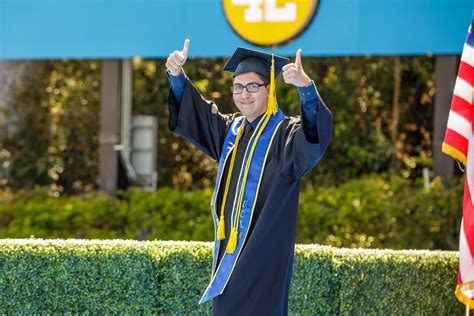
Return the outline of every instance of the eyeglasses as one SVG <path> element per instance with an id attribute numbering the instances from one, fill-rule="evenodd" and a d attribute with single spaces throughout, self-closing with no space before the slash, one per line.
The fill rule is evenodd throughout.
<path id="1" fill-rule="evenodd" d="M 231 90 L 233 94 L 240 94 L 243 92 L 244 88 L 250 93 L 254 93 L 258 91 L 259 89 L 259 87 L 267 85 L 264 83 L 261 84 L 253 82 L 246 85 L 236 84 L 231 87 Z"/>

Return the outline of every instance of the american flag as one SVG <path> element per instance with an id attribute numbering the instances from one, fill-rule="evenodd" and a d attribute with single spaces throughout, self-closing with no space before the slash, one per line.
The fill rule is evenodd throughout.
<path id="1" fill-rule="evenodd" d="M 474 207 L 473 203 L 474 191 L 474 125 L 472 121 L 474 117 L 473 105 L 474 69 L 474 37 L 471 32 L 474 22 L 474 16 L 473 16 L 462 54 L 449 115 L 445 137 L 442 147 L 442 151 L 452 156 L 466 166 L 462 220 L 460 231 L 458 283 L 455 292 L 458 299 L 469 307 L 474 308 Z"/>

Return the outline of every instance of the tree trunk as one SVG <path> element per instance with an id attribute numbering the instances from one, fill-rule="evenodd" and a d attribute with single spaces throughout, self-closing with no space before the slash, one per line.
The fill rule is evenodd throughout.
<path id="1" fill-rule="evenodd" d="M 394 84 L 393 95 L 392 114 L 391 137 L 393 143 L 395 144 L 398 134 L 399 117 L 400 115 L 399 103 L 401 83 L 401 69 L 400 56 L 394 56 Z"/>

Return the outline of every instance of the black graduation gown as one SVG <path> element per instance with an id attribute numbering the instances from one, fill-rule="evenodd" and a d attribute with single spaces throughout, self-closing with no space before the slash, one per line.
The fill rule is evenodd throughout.
<path id="1" fill-rule="evenodd" d="M 276 134 L 266 163 L 250 229 L 245 243 L 231 276 L 223 293 L 213 299 L 211 315 L 288 315 L 288 296 L 291 279 L 294 251 L 298 201 L 300 186 L 300 178 L 309 171 L 319 162 L 329 143 L 332 133 L 332 115 L 321 99 L 318 99 L 317 122 L 312 133 L 308 133 L 300 117 L 289 117 L 284 120 Z M 217 105 L 205 99 L 187 78 L 181 104 L 176 99 L 171 89 L 168 101 L 170 114 L 169 119 L 169 130 L 186 138 L 211 157 L 218 161 L 227 131 L 234 118 L 241 114 L 224 115 L 218 112 Z M 225 248 L 230 230 L 230 202 L 225 206 L 225 217 L 227 238 L 221 243 L 218 264 Z M 239 171 L 247 141 L 243 141 L 237 152 L 237 159 L 234 173 Z M 226 166 L 216 204 L 218 212 L 222 198 L 228 166 Z M 230 179 L 232 188 L 226 201 L 233 201 L 235 195 L 236 175 Z"/>

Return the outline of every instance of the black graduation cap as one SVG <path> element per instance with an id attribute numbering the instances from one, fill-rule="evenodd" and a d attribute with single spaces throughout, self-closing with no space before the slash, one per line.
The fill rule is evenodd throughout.
<path id="1" fill-rule="evenodd" d="M 272 54 L 246 48 L 238 47 L 226 64 L 223 69 L 225 71 L 233 72 L 235 76 L 244 73 L 251 72 L 255 72 L 270 80 L 270 70 L 272 62 Z M 279 75 L 283 66 L 289 62 L 289 59 L 278 55 L 273 55 L 275 68 L 275 78 Z"/>

